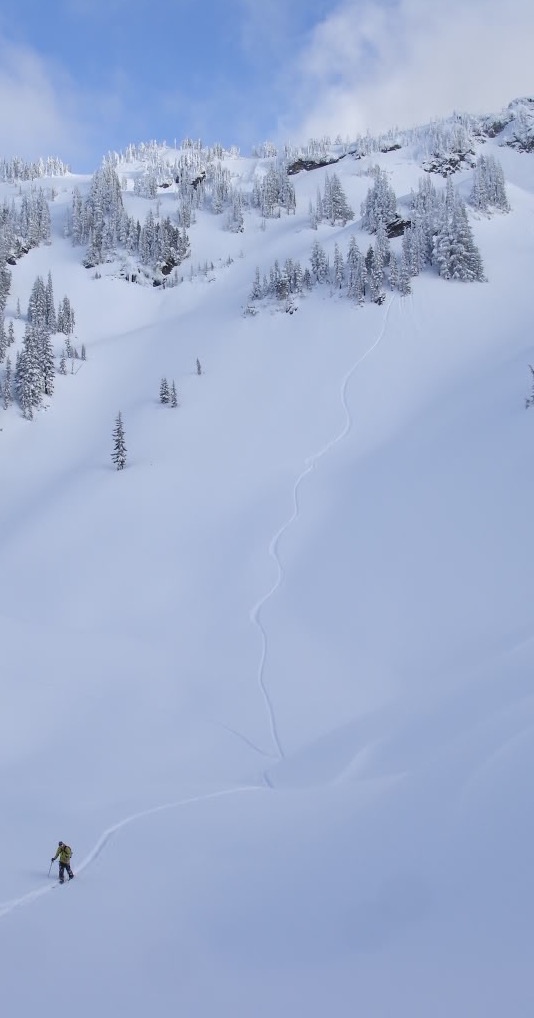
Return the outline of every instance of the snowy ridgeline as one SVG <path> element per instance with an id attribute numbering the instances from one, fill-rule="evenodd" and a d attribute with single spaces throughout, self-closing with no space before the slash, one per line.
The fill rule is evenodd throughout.
<path id="1" fill-rule="evenodd" d="M 225 228 L 233 232 L 244 232 L 245 212 L 256 213 L 264 220 L 296 212 L 297 203 L 294 185 L 289 177 L 287 164 L 268 164 L 261 177 L 255 176 L 250 190 L 246 191 L 232 184 L 229 168 L 209 163 L 195 179 L 181 171 L 173 178 L 177 204 L 173 214 L 176 222 L 150 209 L 143 225 L 125 210 L 120 181 L 110 161 L 93 178 L 86 199 L 76 187 L 66 229 L 74 245 L 89 245 L 82 264 L 90 268 L 122 256 L 130 261 L 130 271 L 122 273 L 136 280 L 148 280 L 154 284 L 178 279 L 172 273 L 190 254 L 190 241 L 186 230 L 194 226 L 196 213 L 199 209 L 219 216 L 226 208 Z M 407 252 L 406 261 L 393 268 L 393 283 L 404 293 L 409 292 L 407 280 L 427 263 L 438 264 L 440 274 L 446 278 L 482 279 L 481 265 L 475 266 L 475 251 L 464 204 L 448 190 L 446 199 L 441 199 L 433 188 L 426 192 L 423 184 L 420 189 L 427 197 L 412 203 L 414 243 L 421 248 L 420 231 L 426 231 L 425 254 Z M 479 210 L 508 209 L 503 172 L 495 158 L 480 156 L 474 168 L 471 202 Z M 395 196 L 388 184 L 387 175 L 377 167 L 374 172 L 375 182 L 362 209 L 362 226 L 376 233 L 382 227 L 390 231 L 398 217 Z M 318 192 L 316 204 L 309 203 L 310 228 L 316 229 L 319 222 L 344 225 L 355 218 L 338 176 L 326 174 L 324 192 Z M 135 192 L 154 199 L 161 173 L 150 170 L 151 187 L 143 191 L 137 176 Z M 165 179 L 160 187 L 171 187 Z M 383 265 L 384 250 L 379 250 Z"/>
<path id="2" fill-rule="evenodd" d="M 320 241 L 314 241 L 306 267 L 295 258 L 276 259 L 268 274 L 256 272 L 246 313 L 254 313 L 256 303 L 267 298 L 285 302 L 323 283 L 359 304 L 367 300 L 381 304 L 386 285 L 404 295 L 411 292 L 411 279 L 427 268 L 448 280 L 478 281 L 484 278 L 482 261 L 468 219 L 467 205 L 453 185 L 452 176 L 463 160 L 456 157 L 485 135 L 479 120 L 466 118 L 408 132 L 395 142 L 390 135 L 333 150 L 328 138 L 312 143 L 305 149 L 286 149 L 281 156 L 271 145 L 263 146 L 245 173 L 232 167 L 240 153 L 217 146 L 207 149 L 189 139 L 176 151 L 152 144 L 128 148 L 124 154 L 109 154 L 84 191 L 75 182 L 63 230 L 74 246 L 86 249 L 80 262 L 99 276 L 98 265 L 117 262 L 120 276 L 152 285 L 174 285 L 181 280 L 176 271 L 192 251 L 189 234 L 200 211 L 221 219 L 223 229 L 242 234 L 247 224 L 297 214 L 297 193 L 291 177 L 306 156 L 313 166 L 327 166 L 323 184 L 307 207 L 309 229 L 316 231 L 320 224 L 344 227 L 356 218 L 339 177 L 330 165 L 376 151 L 387 152 L 410 142 L 420 157 L 432 155 L 438 164 L 420 181 L 401 217 L 389 174 L 377 165 L 365 171 L 374 179 L 361 206 L 361 221 L 355 225 L 375 238 L 363 252 L 353 231 L 344 250 L 336 243 L 331 262 Z M 35 247 L 52 242 L 50 203 L 58 196 L 54 186 L 27 186 L 33 179 L 47 175 L 65 177 L 69 169 L 56 158 L 32 164 L 17 160 L 0 163 L 0 177 L 12 187 L 19 181 L 19 194 L 3 200 L 0 225 L 0 395 L 5 409 L 16 399 L 28 419 L 53 391 L 55 372 L 66 373 L 69 358 L 71 373 L 79 353 L 71 341 L 75 316 L 67 296 L 55 311 L 50 275 L 47 286 L 39 276 L 30 299 L 23 335 L 19 335 L 20 301 L 16 316 L 4 317 L 11 284 L 10 266 Z M 470 162 L 471 186 L 466 202 L 479 213 L 510 210 L 502 168 L 494 156 L 481 154 Z M 508 144 L 531 127 L 523 104 L 502 119 Z M 126 209 L 125 197 L 152 201 L 143 223 Z M 52 337 L 58 332 L 67 337 L 63 351 L 54 355 Z M 443 171 L 446 185 L 438 189 L 433 181 Z M 9 351 L 19 339 L 15 365 Z M 164 196 L 166 215 L 160 212 Z"/>
<path id="3" fill-rule="evenodd" d="M 409 147 L 418 161 L 424 162 L 435 159 L 451 162 L 449 172 L 455 172 L 468 155 L 472 159 L 476 144 L 498 137 L 499 143 L 524 151 L 532 151 L 534 147 L 534 98 L 527 97 L 514 100 L 498 114 L 478 115 L 460 113 L 409 129 L 394 128 L 376 135 L 368 134 L 344 139 L 339 135 L 333 139 L 328 135 L 311 139 L 304 145 L 285 144 L 281 147 L 268 140 L 253 147 L 251 154 L 254 159 L 276 161 L 287 166 L 290 172 L 296 172 L 299 164 L 307 163 L 310 167 L 335 163 L 349 155 L 357 159 Z M 178 144 L 175 139 L 172 147 L 156 141 L 127 146 L 124 151 L 107 153 L 106 161 L 119 171 L 136 163 L 143 166 L 143 175 L 135 185 L 145 197 L 156 197 L 158 187 L 169 187 L 177 178 L 194 180 L 203 174 L 213 178 L 212 168 L 225 161 L 239 158 L 240 152 L 236 145 L 227 150 L 220 144 L 205 147 L 200 139 L 186 138 Z"/>

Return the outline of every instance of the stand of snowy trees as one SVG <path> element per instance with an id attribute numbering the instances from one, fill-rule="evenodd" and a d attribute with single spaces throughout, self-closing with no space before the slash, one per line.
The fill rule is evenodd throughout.
<path id="1" fill-rule="evenodd" d="M 360 304 L 367 300 L 378 303 L 382 302 L 386 285 L 404 295 L 411 293 L 411 280 L 428 266 L 432 267 L 445 279 L 464 281 L 482 281 L 484 277 L 482 260 L 469 223 L 465 204 L 455 192 L 450 176 L 444 189 L 438 191 L 429 176 L 420 180 L 418 191 L 411 194 L 410 223 L 404 225 L 400 253 L 391 252 L 391 226 L 398 224 L 397 199 L 385 172 L 376 167 L 373 183 L 361 207 L 362 226 L 375 236 L 364 254 L 359 248 L 355 233 L 351 235 L 348 250 L 344 254 L 336 242 L 331 263 L 319 240 L 313 243 L 308 266 L 304 270 L 297 260 L 287 259 L 282 266 L 276 261 L 268 273 L 261 277 L 257 268 L 250 295 L 253 302 L 268 298 L 283 301 L 323 283 Z"/>
<path id="2" fill-rule="evenodd" d="M 184 150 L 171 161 L 154 142 L 146 146 L 131 146 L 122 154 L 109 154 L 103 167 L 94 177 L 89 199 L 84 204 L 79 193 L 75 196 L 71 218 L 67 228 L 75 243 L 89 243 L 90 247 L 87 258 L 95 265 L 117 246 L 123 245 L 132 253 L 137 252 L 134 232 L 122 220 L 124 212 L 119 201 L 120 186 L 117 171 L 125 162 L 141 160 L 146 163 L 142 172 L 136 175 L 133 189 L 135 194 L 146 198 L 155 199 L 161 191 L 170 189 L 178 201 L 175 216 L 177 226 L 183 231 L 194 225 L 196 212 L 201 209 L 218 216 L 225 212 L 224 228 L 232 232 L 243 232 L 245 223 L 244 212 L 257 209 L 263 219 L 279 217 L 283 212 L 294 213 L 296 208 L 295 188 L 289 176 L 287 160 L 274 160 L 264 173 L 255 179 L 252 190 L 247 191 L 236 185 L 228 168 L 221 161 L 224 155 L 238 154 L 237 150 L 226 152 L 219 145 L 205 150 L 200 144 L 186 139 Z M 118 206 L 118 211 L 112 216 L 107 202 L 108 229 L 102 245 L 97 229 L 96 243 L 90 232 L 95 229 L 94 207 L 98 205 L 97 192 L 103 188 L 110 194 L 111 206 Z M 143 228 L 134 223 L 137 232 Z"/>
<path id="3" fill-rule="evenodd" d="M 51 157 L 40 159 L 36 162 L 29 162 L 17 157 L 8 160 L 0 159 L 0 181 L 8 182 L 26 181 L 44 177 L 63 176 L 70 172 L 69 166 L 57 158 Z"/>
<path id="4" fill-rule="evenodd" d="M 143 226 L 132 217 L 128 216 L 124 208 L 119 179 L 113 167 L 107 164 L 94 174 L 88 197 L 83 200 L 78 189 L 74 189 L 71 213 L 66 227 L 74 245 L 88 244 L 88 249 L 82 263 L 87 267 L 93 267 L 111 258 L 121 248 L 140 259 L 142 263 L 167 274 L 187 257 L 189 250 L 189 241 L 185 230 L 173 225 L 168 217 L 158 221 L 150 209 Z"/>
<path id="5" fill-rule="evenodd" d="M 66 356 L 77 356 L 69 341 L 74 328 L 74 313 L 68 297 L 64 297 L 56 311 L 54 298 L 52 277 L 49 272 L 46 285 L 40 276 L 35 280 L 29 300 L 22 346 L 17 354 L 14 372 L 10 357 L 5 357 L 14 340 L 14 329 L 11 321 L 6 333 L 3 320 L 5 305 L 5 280 L 2 287 L 2 273 L 0 270 L 0 304 L 1 316 L 0 339 L 0 364 L 6 359 L 2 385 L 2 405 L 7 409 L 15 396 L 25 417 L 30 420 L 45 398 L 53 395 L 56 370 L 54 348 L 51 336 L 61 332 L 66 338 L 65 350 L 62 355 L 59 369 L 61 373 L 67 373 L 62 367 Z"/>
<path id="6" fill-rule="evenodd" d="M 11 273 L 4 258 L 0 262 L 0 365 L 5 361 L 5 369 L 1 392 L 3 406 L 5 410 L 12 403 L 12 363 L 7 353 L 15 339 L 12 321 L 6 332 L 4 315 L 11 284 Z"/>
<path id="7" fill-rule="evenodd" d="M 2 402 L 5 409 L 13 401 L 13 382 L 25 416 L 30 416 L 32 408 L 41 400 L 36 397 L 37 386 L 41 387 L 43 393 L 49 394 L 53 385 L 53 356 L 51 368 L 49 346 L 42 329 L 40 317 L 34 307 L 29 310 L 27 327 L 28 333 L 18 360 L 14 378 L 11 359 L 7 354 L 15 339 L 13 321 L 6 330 L 4 317 L 7 299 L 11 284 L 11 273 L 7 265 L 14 265 L 19 257 L 43 242 L 48 242 L 50 238 L 50 215 L 48 202 L 41 187 L 22 194 L 20 201 L 3 202 L 0 212 L 0 365 L 5 361 L 5 368 L 2 381 Z M 52 168 L 42 163 L 38 166 L 15 160 L 8 163 L 4 160 L 0 165 L 0 175 L 5 180 L 29 179 Z M 50 313 L 43 284 L 43 300 Z M 54 311 L 53 330 L 55 332 L 56 324 Z M 34 319 L 32 324 L 32 309 L 34 313 Z"/>
<path id="8" fill-rule="evenodd" d="M 438 192 L 430 178 L 421 179 L 417 193 L 412 193 L 411 208 L 411 226 L 403 233 L 402 256 L 407 264 L 411 276 L 415 276 L 428 265 L 435 266 L 442 278 L 463 281 L 482 281 L 484 277 L 482 259 L 469 223 L 466 205 L 454 190 L 451 177 L 448 177 L 445 189 Z"/>
<path id="9" fill-rule="evenodd" d="M 294 185 L 287 175 L 287 167 L 285 163 L 279 164 L 270 164 L 266 173 L 261 180 L 254 180 L 251 198 L 251 205 L 259 210 L 262 218 L 271 218 L 280 216 L 283 209 L 287 214 L 295 212 L 296 202 Z"/>
<path id="10" fill-rule="evenodd" d="M 233 232 L 243 232 L 248 211 L 257 211 L 264 220 L 295 211 L 295 192 L 291 178 L 300 163 L 307 168 L 334 164 L 343 158 L 361 159 L 379 152 L 385 153 L 409 145 L 427 170 L 445 177 L 475 164 L 475 144 L 515 123 L 518 129 L 527 116 L 520 103 L 516 110 L 513 104 L 500 118 L 456 114 L 447 119 L 408 130 L 393 130 L 374 136 L 368 134 L 352 140 L 326 137 L 312 139 L 302 147 L 287 145 L 280 149 L 269 141 L 257 146 L 252 153 L 258 158 L 269 161 L 267 167 L 259 167 L 251 190 L 241 186 L 224 163 L 225 158 L 239 155 L 237 148 L 226 150 L 220 145 L 205 147 L 200 140 L 185 139 L 173 148 L 153 142 L 129 147 L 122 153 L 109 153 L 100 174 L 117 173 L 127 164 L 139 163 L 141 171 L 134 174 L 134 193 L 153 199 L 166 188 L 177 197 L 177 207 L 171 222 L 182 230 L 189 230 L 199 209 L 218 215 L 225 213 L 223 227 Z M 344 225 L 354 217 L 336 175 L 326 177 L 324 192 L 318 192 L 316 203 L 310 203 L 310 223 L 314 228 L 321 222 Z M 471 204 L 483 210 L 489 207 L 505 209 L 501 179 L 489 156 L 486 166 L 482 156 L 477 165 L 479 182 L 475 184 Z M 90 222 L 81 242 L 90 244 L 88 260 L 97 265 L 115 245 L 125 246 L 129 252 L 137 254 L 135 232 L 124 225 L 101 243 L 97 224 L 92 228 Z M 379 192 L 386 182 L 378 176 L 377 186 L 364 215 L 373 233 L 373 204 L 384 197 Z M 163 257 L 157 244 L 156 251 L 150 255 L 152 265 Z M 96 239 L 88 235 L 91 228 L 96 229 Z M 524 123 L 522 137 L 528 140 Z M 137 232 L 144 227 L 135 224 Z M 507 136 L 503 143 L 512 143 Z M 111 190 L 118 191 L 115 183 Z"/>
<path id="11" fill-rule="evenodd" d="M 174 379 L 170 386 L 166 377 L 163 377 L 160 384 L 159 399 L 163 405 L 167 405 L 173 408 L 177 408 L 179 405 L 178 393 L 176 387 Z"/>
<path id="12" fill-rule="evenodd" d="M 477 161 L 474 173 L 473 185 L 470 197 L 470 203 L 478 210 L 487 212 L 491 209 L 496 209 L 505 212 L 510 212 L 510 205 L 507 197 L 504 174 L 501 165 L 495 157 L 480 155 Z"/>
<path id="13" fill-rule="evenodd" d="M 333 226 L 339 224 L 343 226 L 354 219 L 354 213 L 348 202 L 340 181 L 335 173 L 330 177 L 326 172 L 323 193 L 318 188 L 316 203 L 310 202 L 309 209 L 310 225 L 316 230 L 319 223 L 326 222 Z"/>
<path id="14" fill-rule="evenodd" d="M 49 242 L 51 226 L 49 206 L 42 187 L 24 194 L 17 205 L 14 200 L 9 203 L 5 201 L 0 208 L 0 260 L 14 264 L 18 258 L 43 242 Z"/>
<path id="15" fill-rule="evenodd" d="M 284 301 L 311 290 L 318 285 L 328 285 L 332 291 L 349 298 L 360 304 L 367 300 L 379 302 L 383 299 L 386 257 L 381 255 L 376 245 L 370 245 L 366 254 L 362 253 L 356 241 L 356 236 L 352 235 L 345 255 L 336 243 L 332 263 L 319 241 L 314 241 L 308 265 L 304 269 L 298 260 L 286 259 L 282 266 L 277 260 L 266 275 L 261 278 L 257 268 L 249 299 L 254 302 L 269 298 Z"/>

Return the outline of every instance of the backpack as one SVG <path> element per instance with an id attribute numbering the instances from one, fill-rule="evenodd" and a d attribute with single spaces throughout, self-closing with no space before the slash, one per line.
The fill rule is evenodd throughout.
<path id="1" fill-rule="evenodd" d="M 63 855 L 70 861 L 70 859 L 72 856 L 72 850 L 68 845 L 64 844 L 61 853 Z"/>

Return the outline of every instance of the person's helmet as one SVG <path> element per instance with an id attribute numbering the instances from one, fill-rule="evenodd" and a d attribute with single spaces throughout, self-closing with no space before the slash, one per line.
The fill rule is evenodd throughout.
<path id="1" fill-rule="evenodd" d="M 65 844 L 61 841 L 58 842 L 59 847 L 63 847 L 63 844 Z"/>

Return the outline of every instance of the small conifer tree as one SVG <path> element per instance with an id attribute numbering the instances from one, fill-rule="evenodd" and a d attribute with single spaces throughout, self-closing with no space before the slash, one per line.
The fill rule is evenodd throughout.
<path id="1" fill-rule="evenodd" d="M 3 386 L 3 403 L 4 409 L 8 409 L 12 402 L 12 367 L 9 355 L 6 359 L 5 372 Z"/>
<path id="2" fill-rule="evenodd" d="M 525 405 L 526 409 L 534 405 L 534 369 L 531 364 L 529 367 L 531 374 L 531 391 L 529 395 L 525 401 Z"/>
<path id="3" fill-rule="evenodd" d="M 172 382 L 170 397 L 170 403 L 172 408 L 177 408 L 179 405 L 177 392 L 174 380 Z"/>
<path id="4" fill-rule="evenodd" d="M 126 464 L 126 457 L 127 451 L 125 443 L 125 435 L 121 412 L 119 412 L 116 419 L 113 434 L 113 450 L 111 456 L 113 462 L 117 470 L 123 470 Z"/>
<path id="5" fill-rule="evenodd" d="M 202 373 L 202 367 L 200 362 L 198 358 L 197 357 L 196 364 L 196 371 L 197 375 L 201 375 Z"/>
<path id="6" fill-rule="evenodd" d="M 170 394 L 169 387 L 167 379 L 163 377 L 160 384 L 160 403 L 167 405 L 170 401 Z"/>

